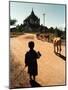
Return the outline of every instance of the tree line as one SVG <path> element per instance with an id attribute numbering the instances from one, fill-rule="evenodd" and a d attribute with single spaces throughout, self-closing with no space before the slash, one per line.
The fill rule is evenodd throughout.
<path id="1" fill-rule="evenodd" d="M 39 33 L 37 32 L 42 33 L 50 33 L 54 35 L 62 38 L 62 39 L 66 39 L 66 27 L 65 30 L 62 30 L 56 27 L 56 28 L 51 27 L 49 28 L 45 26 L 41 25 L 39 26 L 35 28 L 35 27 L 34 25 L 34 29 L 32 29 L 31 33 L 36 32 L 34 33 Z M 22 33 L 26 32 L 29 32 L 29 30 L 25 30 L 24 26 L 25 27 L 26 26 L 22 24 L 20 25 L 16 25 L 16 27 L 12 28 L 10 28 L 10 32 L 24 32 Z M 15 23 L 18 21 L 14 19 L 10 19 L 10 26 L 15 25 Z"/>

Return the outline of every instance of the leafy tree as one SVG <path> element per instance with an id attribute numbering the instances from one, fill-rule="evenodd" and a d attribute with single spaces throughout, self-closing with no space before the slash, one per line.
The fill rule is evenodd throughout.
<path id="1" fill-rule="evenodd" d="M 17 25 L 16 27 L 16 31 L 19 32 L 23 32 L 23 25 L 21 24 L 22 25 Z"/>
<path id="2" fill-rule="evenodd" d="M 58 28 L 57 27 L 54 29 L 55 31 L 54 33 L 56 37 L 58 37 Z"/>
<path id="3" fill-rule="evenodd" d="M 49 30 L 50 33 L 54 33 L 55 31 L 53 27 L 50 27 Z"/>
<path id="4" fill-rule="evenodd" d="M 62 37 L 63 33 L 64 32 L 56 27 L 55 30 L 55 36 Z"/>
<path id="5" fill-rule="evenodd" d="M 18 21 L 14 19 L 10 19 L 10 25 L 16 25 L 14 24 Z"/>

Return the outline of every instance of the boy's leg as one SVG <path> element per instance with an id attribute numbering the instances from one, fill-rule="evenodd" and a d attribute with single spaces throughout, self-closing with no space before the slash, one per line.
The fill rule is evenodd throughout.
<path id="1" fill-rule="evenodd" d="M 35 75 L 33 75 L 33 78 L 35 82 L 36 77 L 35 79 Z"/>
<path id="2" fill-rule="evenodd" d="M 29 74 L 30 80 L 32 80 L 32 76 L 33 75 Z"/>

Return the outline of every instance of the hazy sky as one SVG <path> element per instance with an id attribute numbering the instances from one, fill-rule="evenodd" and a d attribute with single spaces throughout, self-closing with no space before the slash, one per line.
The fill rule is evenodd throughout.
<path id="1" fill-rule="evenodd" d="M 39 19 L 40 17 L 40 24 L 43 24 L 43 13 L 45 13 L 45 25 L 49 27 L 53 26 L 52 27 L 64 28 L 65 26 L 65 5 L 50 4 L 43 4 L 39 3 L 41 4 L 37 3 L 31 3 L 17 2 L 10 2 L 10 13 L 11 19 L 16 19 L 17 20 L 17 24 L 23 24 L 23 20 L 28 16 L 29 16 L 32 10 L 32 7 L 35 14 Z"/>

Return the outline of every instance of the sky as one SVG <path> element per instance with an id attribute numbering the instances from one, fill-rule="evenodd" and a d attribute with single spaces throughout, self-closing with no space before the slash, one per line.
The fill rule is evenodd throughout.
<path id="1" fill-rule="evenodd" d="M 10 15 L 11 19 L 16 19 L 17 21 L 16 25 L 17 24 L 23 24 L 23 20 L 28 17 L 31 13 L 33 7 L 33 10 L 35 14 L 39 19 L 40 17 L 40 25 L 43 24 L 44 24 L 43 21 L 44 23 L 43 18 L 43 13 L 45 13 L 45 22 L 45 26 L 50 27 L 55 27 L 53 28 L 57 27 L 63 29 L 65 26 L 65 5 L 63 4 L 53 4 L 39 3 L 32 3 L 18 2 L 10 2 Z"/>

